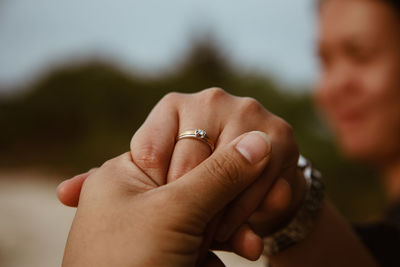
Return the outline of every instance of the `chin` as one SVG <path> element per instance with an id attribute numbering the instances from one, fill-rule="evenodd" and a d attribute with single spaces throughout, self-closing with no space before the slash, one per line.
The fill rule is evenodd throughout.
<path id="1" fill-rule="evenodd" d="M 377 153 L 376 149 L 374 149 L 374 145 L 367 142 L 363 141 L 364 138 L 358 137 L 354 137 L 352 138 L 339 138 L 339 146 L 341 151 L 343 155 L 349 159 L 362 163 L 373 164 L 377 163 L 379 160 L 379 156 Z"/>

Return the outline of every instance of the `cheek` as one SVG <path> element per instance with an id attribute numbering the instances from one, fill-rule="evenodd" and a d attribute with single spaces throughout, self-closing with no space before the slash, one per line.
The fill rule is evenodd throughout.
<path id="1" fill-rule="evenodd" d="M 359 140 L 365 144 L 359 144 L 365 156 L 374 157 L 377 159 L 391 156 L 399 151 L 400 145 L 400 87 L 399 68 L 383 68 L 370 73 L 364 81 L 365 94 L 364 95 L 364 106 L 366 118 L 360 130 Z"/>
<path id="2" fill-rule="evenodd" d="M 385 65 L 375 71 L 369 73 L 364 81 L 364 87 L 367 88 L 365 93 L 366 97 L 365 102 L 371 108 L 371 112 L 383 123 L 395 122 L 400 119 L 400 59 L 399 64 Z"/>
<path id="3" fill-rule="evenodd" d="M 377 98 L 376 102 L 374 106 L 375 118 L 374 122 L 375 130 L 376 134 L 380 136 L 381 140 L 380 145 L 381 147 L 385 147 L 387 151 L 391 150 L 398 149 L 400 142 L 399 133 L 400 135 L 400 96 L 398 92 L 400 91 L 400 87 L 397 87 L 397 92 L 389 95 L 382 96 L 381 98 Z"/>

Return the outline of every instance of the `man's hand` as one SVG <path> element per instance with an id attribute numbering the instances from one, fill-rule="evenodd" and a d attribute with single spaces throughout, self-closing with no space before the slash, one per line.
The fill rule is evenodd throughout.
<path id="1" fill-rule="evenodd" d="M 207 135 L 216 142 L 216 148 L 215 153 L 238 136 L 248 131 L 259 131 L 267 133 L 270 138 L 273 147 L 270 163 L 254 184 L 239 196 L 226 210 L 222 212 L 209 230 L 210 234 L 220 242 L 215 247 L 230 250 L 246 258 L 254 260 L 253 255 L 249 255 L 241 241 L 254 231 L 261 236 L 265 236 L 270 232 L 288 221 L 302 200 L 305 189 L 304 179 L 296 172 L 298 155 L 298 150 L 295 138 L 291 127 L 281 119 L 267 111 L 255 99 L 232 96 L 217 88 L 211 88 L 195 94 L 185 94 L 171 93 L 164 97 L 154 108 L 144 123 L 131 139 L 131 152 L 133 161 L 144 173 L 153 178 L 156 184 L 163 185 L 178 179 L 209 157 L 209 148 L 203 143 L 194 140 L 184 139 L 175 144 L 175 139 L 178 134 L 186 130 L 199 128 L 207 130 Z M 77 206 L 79 199 L 79 191 L 82 183 L 89 172 L 64 182 L 58 189 L 59 198 L 66 205 Z"/>
<path id="2" fill-rule="evenodd" d="M 63 262 L 64 266 L 194 266 L 205 241 L 204 236 L 207 226 L 220 211 L 254 183 L 270 160 L 271 144 L 267 136 L 260 132 L 252 132 L 243 135 L 222 147 L 206 160 L 174 182 L 161 186 L 156 182 L 156 177 L 146 174 L 134 161 L 129 152 L 107 162 L 88 177 L 83 184 L 77 212 L 73 222 L 67 243 Z M 261 240 L 254 235 L 252 240 L 241 240 L 257 251 L 262 249 Z M 209 258 L 205 265 L 213 261 L 217 258 Z"/>

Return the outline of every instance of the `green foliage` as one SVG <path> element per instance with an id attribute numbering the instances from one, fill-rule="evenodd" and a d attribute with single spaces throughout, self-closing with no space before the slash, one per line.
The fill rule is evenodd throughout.
<path id="1" fill-rule="evenodd" d="M 346 215 L 351 218 L 370 218 L 375 216 L 382 203 L 375 190 L 376 184 L 370 173 L 346 162 L 339 156 L 314 111 L 309 94 L 294 94 L 282 89 L 269 78 L 258 73 L 242 74 L 221 53 L 214 43 L 201 41 L 194 44 L 193 48 L 186 56 L 181 65 L 167 73 L 150 78 L 129 74 L 108 63 L 92 61 L 84 64 L 64 66 L 56 69 L 26 89 L 24 93 L 12 98 L 0 99 L 0 124 L 3 128 L 0 132 L 0 167 L 18 167 L 39 166 L 56 170 L 61 170 L 68 174 L 85 171 L 91 167 L 100 165 L 107 159 L 129 150 L 130 138 L 142 123 L 151 109 L 163 95 L 171 91 L 176 91 L 190 93 L 214 86 L 221 87 L 235 95 L 254 97 L 269 110 L 287 120 L 295 130 L 302 153 L 311 159 L 325 175 L 331 197 Z"/>

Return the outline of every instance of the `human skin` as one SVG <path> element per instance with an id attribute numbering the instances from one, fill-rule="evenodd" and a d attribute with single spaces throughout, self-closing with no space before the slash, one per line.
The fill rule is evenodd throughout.
<path id="1" fill-rule="evenodd" d="M 320 27 L 318 39 L 319 53 L 321 60 L 321 72 L 317 90 L 315 94 L 316 101 L 326 120 L 331 127 L 341 149 L 348 157 L 374 165 L 382 171 L 388 197 L 393 202 L 399 200 L 400 192 L 400 53 L 400 13 L 382 0 L 324 0 L 320 8 L 319 15 L 319 23 Z"/>
<path id="2" fill-rule="evenodd" d="M 327 120 L 336 134 L 340 146 L 348 156 L 374 164 L 384 171 L 389 197 L 393 200 L 398 200 L 400 189 L 399 168 L 399 141 L 398 136 L 400 125 L 399 88 L 400 58 L 399 23 L 397 14 L 384 1 L 372 0 L 324 0 L 319 11 L 320 28 L 319 35 L 319 49 L 323 67 L 317 92 L 316 99 Z M 357 238 L 349 225 L 326 199 L 317 222 L 315 231 L 303 242 L 281 253 L 270 258 L 274 266 L 376 266 L 375 262 Z M 293 194 L 298 190 L 291 186 Z M 195 108 L 189 106 L 192 114 Z M 185 150 L 191 151 L 189 145 Z"/>
<path id="3" fill-rule="evenodd" d="M 262 132 L 267 132 L 272 146 L 269 163 L 255 182 L 244 191 L 224 209 L 223 215 L 217 214 L 209 224 L 204 234 L 205 241 L 200 256 L 210 248 L 210 240 L 228 241 L 228 249 L 252 259 L 261 248 L 258 240 L 253 238 L 251 242 L 244 243 L 250 240 L 242 230 L 247 222 L 258 235 L 263 236 L 275 226 L 271 221 L 280 225 L 285 224 L 274 221 L 276 213 L 271 215 L 268 211 L 271 207 L 271 199 L 274 189 L 269 190 L 277 177 L 284 177 L 289 183 L 293 198 L 296 194 L 301 197 L 296 201 L 290 201 L 288 206 L 299 205 L 304 195 L 304 179 L 297 170 L 297 147 L 291 128 L 282 120 L 268 112 L 252 99 L 235 97 L 228 94 L 219 89 L 211 89 L 195 94 L 171 94 L 164 98 L 153 110 L 144 124 L 136 133 L 131 142 L 132 161 L 159 186 L 186 178 L 181 176 L 210 156 L 209 148 L 204 143 L 187 139 L 175 143 L 175 137 L 180 131 L 196 127 L 190 123 L 197 122 L 200 128 L 209 125 L 211 129 L 221 129 L 220 132 L 210 132 L 210 137 L 217 141 L 216 153 L 243 131 L 262 129 Z M 281 253 L 270 258 L 270 262 L 275 266 L 377 266 L 363 245 L 358 239 L 347 222 L 337 213 L 328 200 L 324 200 L 321 213 L 316 223 L 316 230 L 303 242 Z M 221 223 L 229 222 L 227 236 L 220 237 Z M 280 215 L 282 219 L 294 214 L 287 206 Z M 61 186 L 59 196 L 70 194 L 70 189 Z M 81 176 L 67 182 L 67 186 L 83 180 Z M 277 203 L 274 207 L 279 206 L 279 198 L 287 194 L 278 192 Z M 168 164 L 178 170 L 171 175 Z M 252 231 L 248 227 L 247 234 L 252 235 Z M 196 116 L 195 110 L 202 110 Z M 234 170 L 236 166 L 227 166 Z M 160 137 L 161 128 L 164 134 Z M 244 119 L 250 115 L 252 119 Z"/>
<path id="4" fill-rule="evenodd" d="M 250 132 L 239 137 L 222 148 L 177 181 L 160 186 L 155 182 L 155 178 L 142 171 L 134 162 L 130 153 L 126 153 L 105 163 L 88 177 L 83 185 L 79 205 L 69 235 L 63 260 L 63 267 L 86 266 L 141 266 L 195 266 L 202 248 L 207 241 L 203 235 L 209 223 L 217 213 L 255 181 L 270 159 L 271 144 L 267 134 L 260 132 Z M 217 257 L 208 256 L 204 260 L 202 266 L 223 266 Z M 259 239 L 256 235 L 252 238 Z"/>
<path id="5" fill-rule="evenodd" d="M 211 241 L 217 238 L 214 248 L 229 250 L 249 259 L 256 260 L 260 255 L 262 244 L 253 244 L 251 250 L 241 242 L 247 234 L 252 235 L 252 229 L 261 236 L 274 229 L 289 219 L 300 204 L 303 198 L 305 190 L 304 179 L 297 169 L 298 148 L 291 128 L 286 122 L 267 111 L 255 99 L 231 96 L 219 88 L 211 88 L 195 94 L 184 94 L 172 93 L 164 97 L 154 108 L 144 123 L 131 139 L 131 151 L 133 160 L 145 173 L 154 178 L 156 183 L 160 185 L 174 181 L 209 157 L 210 153 L 209 147 L 204 143 L 193 140 L 184 139 L 175 144 L 175 139 L 179 132 L 190 129 L 202 128 L 207 129 L 207 133 L 211 139 L 216 140 L 216 151 L 231 141 L 239 135 L 250 130 L 257 130 L 268 133 L 274 148 L 272 152 L 273 159 L 254 185 L 245 192 L 220 215 L 218 219 L 212 222 L 208 234 Z M 63 183 L 58 189 L 59 198 L 65 204 L 74 206 L 78 203 L 80 187 L 90 172 L 75 177 Z M 227 232 L 224 236 L 220 232 L 225 228 Z"/>

